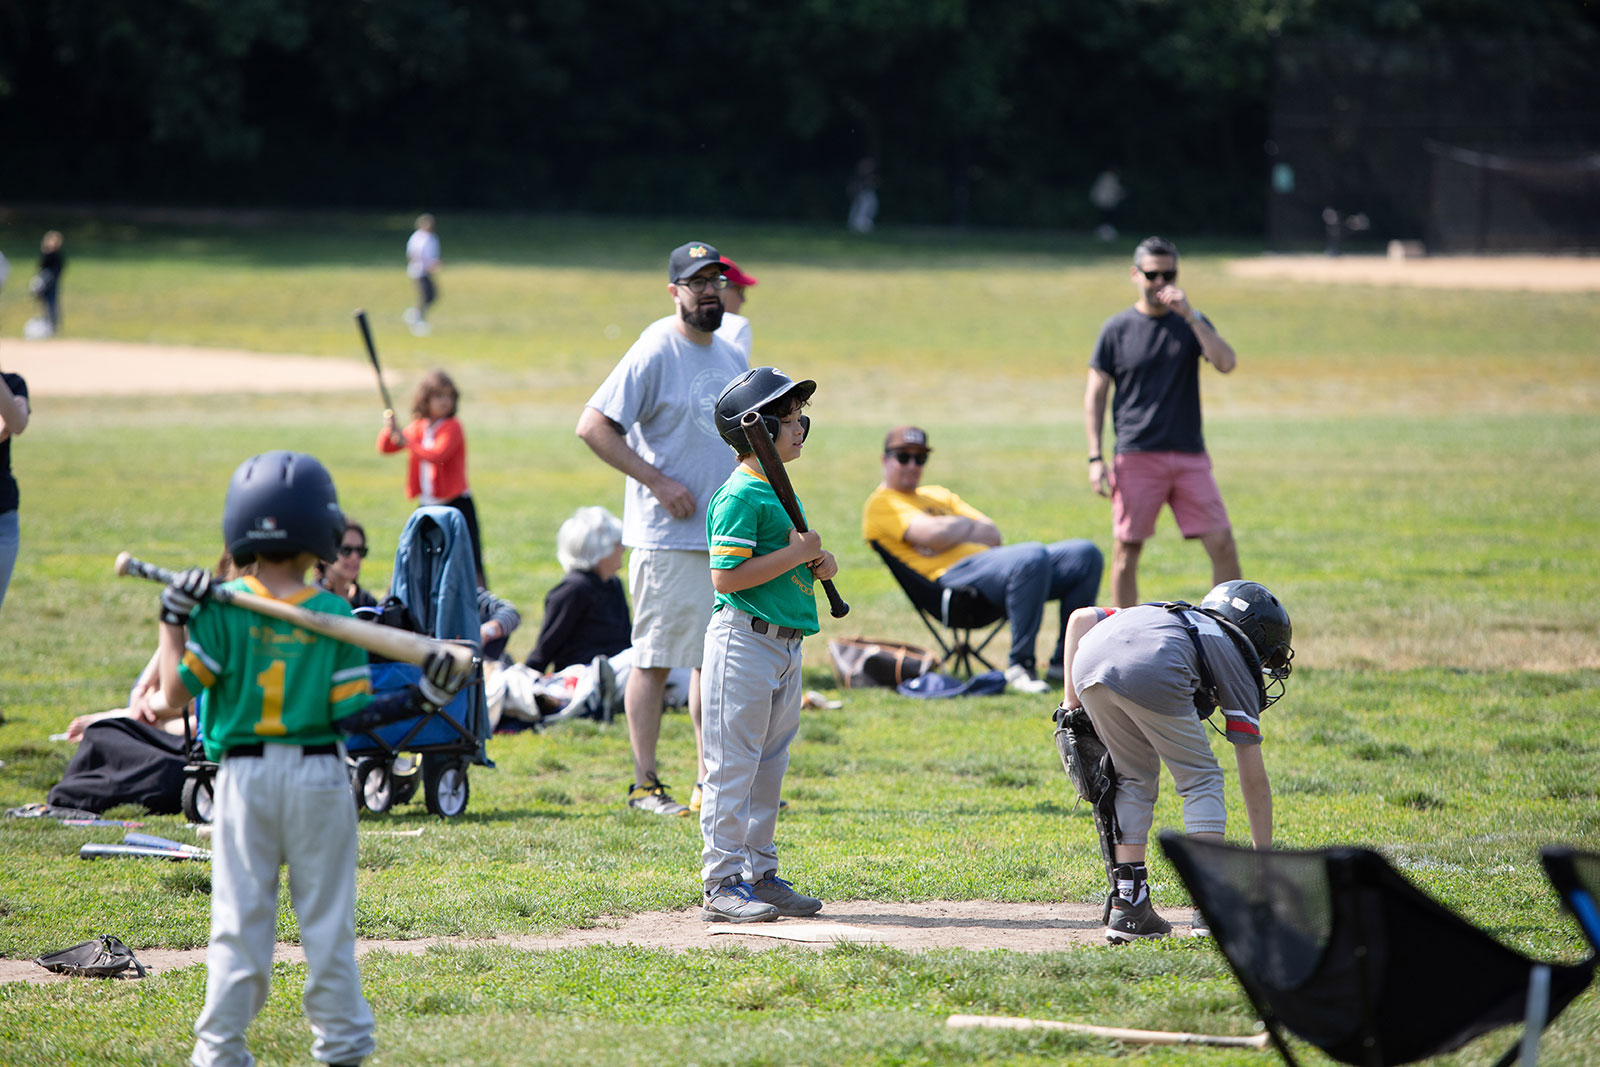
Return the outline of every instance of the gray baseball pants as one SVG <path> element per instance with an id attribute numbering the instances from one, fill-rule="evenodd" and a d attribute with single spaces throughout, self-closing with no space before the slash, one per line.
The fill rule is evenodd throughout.
<path id="1" fill-rule="evenodd" d="M 247 1067 L 255 1062 L 244 1041 L 245 1030 L 267 1000 L 275 945 L 280 866 L 289 865 L 289 889 L 309 970 L 302 1002 L 314 1035 L 312 1057 L 326 1063 L 359 1062 L 375 1049 L 373 1013 L 362 995 L 354 951 L 354 921 L 357 826 L 343 755 L 302 756 L 300 746 L 268 743 L 261 757 L 224 759 L 215 784 L 211 919 L 205 1005 L 195 1024 L 196 1042 L 190 1060 L 195 1067 Z"/>
<path id="2" fill-rule="evenodd" d="M 1100 684 L 1090 685 L 1078 694 L 1097 732 L 1109 751 L 1117 774 L 1115 808 L 1122 844 L 1146 844 L 1153 821 L 1153 808 L 1158 795 L 1160 764 L 1166 762 L 1182 801 L 1185 833 L 1224 833 L 1226 816 L 1221 767 L 1212 752 L 1204 723 L 1189 705 L 1185 713 L 1168 714 L 1143 707 Z"/>
<path id="3" fill-rule="evenodd" d="M 789 746 L 798 729 L 801 704 L 801 641 L 751 631 L 751 615 L 725 606 L 714 614 L 707 628 L 702 669 L 702 734 L 706 771 L 702 792 L 703 880 L 708 890 L 736 874 L 751 882 L 779 868 L 774 839 L 782 782 L 789 760 Z"/>

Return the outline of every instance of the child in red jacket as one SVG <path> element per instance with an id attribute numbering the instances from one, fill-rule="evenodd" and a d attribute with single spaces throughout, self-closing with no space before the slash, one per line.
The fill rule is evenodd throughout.
<path id="1" fill-rule="evenodd" d="M 442 505 L 456 508 L 464 517 L 473 550 L 478 586 L 487 588 L 478 521 L 467 479 L 467 451 L 464 431 L 456 416 L 460 392 L 444 370 L 436 370 L 422 379 L 414 395 L 412 411 L 415 418 L 402 432 L 397 426 L 392 412 L 385 412 L 384 426 L 376 442 L 381 453 L 409 452 L 407 495 L 422 505 Z"/>

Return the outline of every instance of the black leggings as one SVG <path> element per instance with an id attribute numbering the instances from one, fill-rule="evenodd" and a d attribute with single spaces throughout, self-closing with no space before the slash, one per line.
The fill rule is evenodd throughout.
<path id="1" fill-rule="evenodd" d="M 477 581 L 480 587 L 488 588 L 484 566 L 479 526 L 474 503 L 469 492 L 446 502 L 443 506 L 453 507 L 463 515 L 468 531 L 474 558 L 474 564 Z"/>

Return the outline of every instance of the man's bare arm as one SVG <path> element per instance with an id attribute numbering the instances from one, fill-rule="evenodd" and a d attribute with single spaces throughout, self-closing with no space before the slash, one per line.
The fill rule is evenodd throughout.
<path id="1" fill-rule="evenodd" d="M 1002 536 L 996 525 L 986 518 L 978 519 L 960 515 L 944 516 L 922 515 L 912 520 L 903 536 L 904 540 L 920 551 L 927 553 L 937 553 L 961 543 L 976 542 L 992 547 L 1002 544 Z"/>
<path id="2" fill-rule="evenodd" d="M 603 461 L 649 488 L 674 518 L 686 518 L 694 514 L 697 502 L 687 488 L 649 463 L 628 444 L 621 428 L 595 407 L 585 406 L 577 424 L 575 433 Z"/>
<path id="3" fill-rule="evenodd" d="M 1088 474 L 1091 487 L 1102 496 L 1109 495 L 1110 489 L 1108 468 L 1103 458 L 1103 430 L 1105 413 L 1111 381 L 1110 376 L 1092 366 L 1088 372 L 1084 402 L 1084 415 L 1087 446 L 1087 453 L 1090 458 Z"/>

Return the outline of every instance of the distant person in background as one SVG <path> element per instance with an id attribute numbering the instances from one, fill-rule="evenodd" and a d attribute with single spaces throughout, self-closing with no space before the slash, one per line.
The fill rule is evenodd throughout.
<path id="1" fill-rule="evenodd" d="M 869 156 L 859 161 L 855 174 L 847 186 L 851 201 L 847 224 L 851 231 L 864 234 L 873 231 L 879 206 L 875 160 Z"/>
<path id="2" fill-rule="evenodd" d="M 1127 195 L 1115 168 L 1107 168 L 1098 175 L 1090 187 L 1089 199 L 1098 212 L 1100 221 L 1095 232 L 1098 239 L 1107 243 L 1117 237 L 1116 216 L 1118 207 Z"/>
<path id="3" fill-rule="evenodd" d="M 40 305 L 41 336 L 46 337 L 54 336 L 59 330 L 60 322 L 59 294 L 61 277 L 65 264 L 65 259 L 62 251 L 63 237 L 59 231 L 49 230 L 43 237 L 41 243 L 41 253 L 36 274 L 30 283 L 30 289 Z"/>
<path id="4" fill-rule="evenodd" d="M 1134 305 L 1105 321 L 1089 365 L 1084 407 L 1090 484 L 1097 493 L 1112 500 L 1114 546 L 1110 585 L 1115 606 L 1122 608 L 1137 604 L 1137 570 L 1143 543 L 1152 535 L 1162 507 L 1170 506 L 1183 537 L 1201 540 L 1212 562 L 1213 585 L 1241 578 L 1237 546 L 1203 438 L 1199 383 L 1201 359 L 1226 375 L 1236 366 L 1236 353 L 1176 285 L 1179 252 L 1170 241 L 1150 236 L 1136 247 L 1129 275 L 1138 297 Z M 1116 450 L 1111 467 L 1103 460 L 1102 439 L 1105 407 L 1114 382 L 1111 404 Z"/>
<path id="5" fill-rule="evenodd" d="M 19 490 L 11 469 L 11 439 L 25 430 L 29 424 L 30 411 L 26 381 L 19 375 L 0 371 L 0 606 L 2 606 L 20 547 Z"/>
<path id="6" fill-rule="evenodd" d="M 728 280 L 728 288 L 723 292 L 724 310 L 722 325 L 716 330 L 717 335 L 728 340 L 740 349 L 748 361 L 752 348 L 752 331 L 749 319 L 739 313 L 747 298 L 746 290 L 758 284 L 757 279 L 742 271 L 735 262 L 726 256 L 722 256 L 723 272 Z"/>
<path id="7" fill-rule="evenodd" d="M 428 311 L 437 297 L 437 285 L 435 279 L 441 260 L 441 244 L 435 232 L 435 221 L 433 215 L 424 213 L 416 221 L 416 229 L 408 240 L 406 248 L 408 276 L 417 284 L 419 304 L 406 310 L 403 317 L 415 336 L 426 336 L 430 329 L 427 319 Z"/>
<path id="8" fill-rule="evenodd" d="M 347 518 L 336 560 L 329 562 L 318 560 L 315 566 L 315 584 L 338 595 L 347 601 L 352 608 L 377 608 L 377 601 L 370 592 L 360 586 L 358 581 L 362 562 L 368 554 L 368 546 L 364 526 Z"/>
<path id="9" fill-rule="evenodd" d="M 423 378 L 415 391 L 412 412 L 415 418 L 402 432 L 397 426 L 392 412 L 386 414 L 376 444 L 381 453 L 409 452 L 406 496 L 416 500 L 419 506 L 438 505 L 453 507 L 464 516 L 473 552 L 477 586 L 487 587 L 478 520 L 467 478 L 467 449 L 464 430 L 457 417 L 459 393 L 450 376 L 444 370 L 435 370 Z"/>

